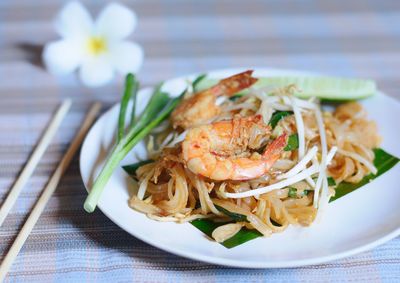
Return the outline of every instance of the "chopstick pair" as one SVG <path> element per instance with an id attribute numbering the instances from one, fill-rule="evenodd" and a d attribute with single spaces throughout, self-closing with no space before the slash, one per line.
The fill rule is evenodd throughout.
<path id="1" fill-rule="evenodd" d="M 25 242 L 44 209 L 50 198 L 54 192 L 63 174 L 68 167 L 72 159 L 101 108 L 101 104 L 98 102 L 93 104 L 77 134 L 71 143 L 58 166 L 54 172 L 18 235 L 2 262 L 0 268 L 0 281 L 2 283 L 14 260 L 20 251 Z M 0 227 L 8 213 L 15 202 L 23 187 L 27 182 L 56 132 L 69 109 L 71 105 L 71 100 L 69 99 L 62 103 L 49 126 L 27 163 L 25 167 L 12 188 L 0 211 Z"/>
<path id="2" fill-rule="evenodd" d="M 0 228 L 19 195 L 35 169 L 42 157 L 58 129 L 61 123 L 68 112 L 70 108 L 72 103 L 70 99 L 67 99 L 61 104 L 45 132 L 38 143 L 21 173 L 14 184 L 2 205 L 0 209 Z"/>

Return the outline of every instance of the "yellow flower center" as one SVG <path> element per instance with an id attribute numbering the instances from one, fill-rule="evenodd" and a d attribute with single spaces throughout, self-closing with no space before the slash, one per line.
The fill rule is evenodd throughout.
<path id="1" fill-rule="evenodd" d="M 105 39 L 101 37 L 91 37 L 88 41 L 87 46 L 89 53 L 93 55 L 98 55 L 106 51 L 107 49 L 107 45 Z"/>

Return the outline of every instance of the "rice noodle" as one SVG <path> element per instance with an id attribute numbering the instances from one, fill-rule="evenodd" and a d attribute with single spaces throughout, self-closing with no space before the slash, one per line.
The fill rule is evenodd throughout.
<path id="1" fill-rule="evenodd" d="M 231 223 L 220 226 L 217 228 L 212 232 L 212 236 L 215 240 L 215 241 L 220 243 L 230 238 L 239 232 L 244 225 L 244 224 L 239 222 L 237 223 Z"/>
<path id="2" fill-rule="evenodd" d="M 252 226 L 260 232 L 265 236 L 270 236 L 272 232 L 270 228 L 258 217 L 249 211 L 226 200 L 213 199 L 213 202 L 217 205 L 233 213 L 242 214 L 240 215 L 245 215 L 247 219 L 252 225 Z"/>
<path id="3" fill-rule="evenodd" d="M 183 169 L 178 167 L 171 169 L 171 174 L 175 180 L 175 191 L 173 197 L 168 200 L 159 201 L 158 206 L 162 209 L 167 211 L 170 213 L 175 213 L 180 211 L 186 207 L 188 198 L 188 186 L 186 180 L 184 177 Z"/>
<path id="4" fill-rule="evenodd" d="M 152 171 L 149 171 L 142 181 L 140 182 L 138 191 L 137 195 L 140 200 L 142 200 L 143 199 L 146 192 L 148 183 L 149 181 L 152 177 L 154 173 L 154 169 L 150 170 Z"/>
<path id="5" fill-rule="evenodd" d="M 353 158 L 353 159 L 358 161 L 368 168 L 371 173 L 376 174 L 377 172 L 377 168 L 372 164 L 374 163 L 370 162 L 366 159 L 360 155 L 356 153 L 347 151 L 346 150 L 338 149 L 337 152 L 343 155 Z"/>
<path id="6" fill-rule="evenodd" d="M 221 215 L 221 214 L 216 208 L 213 203 L 205 186 L 204 181 L 200 180 L 198 177 L 194 176 L 194 182 L 199 194 L 200 200 L 202 202 L 202 209 L 207 212 L 210 211 L 216 215 Z"/>

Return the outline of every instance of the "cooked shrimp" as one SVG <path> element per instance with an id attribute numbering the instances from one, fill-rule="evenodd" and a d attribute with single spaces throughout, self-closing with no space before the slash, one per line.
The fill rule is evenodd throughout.
<path id="1" fill-rule="evenodd" d="M 209 125 L 198 126 L 189 130 L 187 135 L 182 144 L 183 159 L 188 169 L 195 173 L 214 180 L 246 180 L 256 178 L 265 174 L 280 157 L 281 153 L 287 142 L 287 134 L 281 135 L 267 146 L 262 156 L 256 152 L 247 154 L 243 154 L 253 147 L 251 140 L 258 140 L 258 146 L 262 144 L 262 140 L 268 140 L 271 131 L 270 127 L 263 122 L 260 114 L 255 116 L 235 118 L 231 120 L 216 122 Z"/>
<path id="2" fill-rule="evenodd" d="M 244 89 L 249 87 L 255 83 L 258 80 L 252 76 L 253 71 L 249 70 L 235 75 L 222 80 L 219 83 L 212 87 L 195 94 L 183 100 L 171 114 L 171 121 L 174 128 L 180 127 L 185 129 L 191 127 L 202 124 L 220 113 L 220 107 L 216 105 L 216 98 L 220 96 L 230 96 Z"/>

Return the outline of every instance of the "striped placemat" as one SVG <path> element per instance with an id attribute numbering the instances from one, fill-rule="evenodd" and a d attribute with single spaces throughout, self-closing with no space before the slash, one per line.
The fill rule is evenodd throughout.
<path id="1" fill-rule="evenodd" d="M 222 68 L 255 66 L 307 70 L 342 76 L 371 78 L 377 81 L 380 88 L 393 97 L 400 98 L 400 1 L 296 1 L 170 0 L 145 0 L 139 1 L 121 1 L 136 11 L 139 17 L 139 24 L 132 38 L 144 47 L 146 54 L 145 63 L 139 75 L 143 85 L 151 85 L 161 80 L 190 73 Z M 86 195 L 79 173 L 79 164 L 76 158 L 26 243 L 7 277 L 8 282 L 72 282 L 93 281 L 116 282 L 312 282 L 343 282 L 347 281 L 374 282 L 400 282 L 400 237 L 371 251 L 342 260 L 315 266 L 290 269 L 257 270 L 225 268 L 177 257 L 147 245 L 124 232 L 98 211 L 91 215 L 83 213 L 82 204 Z M 71 97 L 75 102 L 71 112 L 0 231 L 0 254 L 4 256 L 49 176 L 55 168 L 91 102 L 97 100 L 103 101 L 107 107 L 119 99 L 122 88 L 121 79 L 105 87 L 94 89 L 83 87 L 73 75 L 61 79 L 50 76 L 41 66 L 40 53 L 44 43 L 57 37 L 51 26 L 51 19 L 66 1 L 56 0 L 0 0 L 0 195 L 3 199 L 22 167 L 59 102 L 66 97 Z M 108 1 L 83 1 L 93 13 L 98 12 Z"/>

